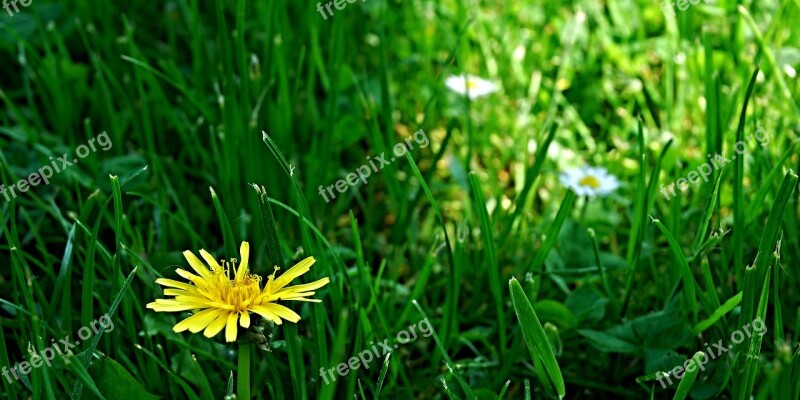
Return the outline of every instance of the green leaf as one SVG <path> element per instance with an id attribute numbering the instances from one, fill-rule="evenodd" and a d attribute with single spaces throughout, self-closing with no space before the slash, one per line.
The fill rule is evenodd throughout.
<path id="1" fill-rule="evenodd" d="M 589 340 L 589 344 L 593 347 L 602 352 L 611 353 L 632 353 L 637 351 L 640 348 L 634 344 L 607 333 L 586 329 L 578 330 L 579 334 L 585 337 Z"/>
<path id="2" fill-rule="evenodd" d="M 91 375 L 81 363 L 76 355 L 71 354 L 66 357 L 62 356 L 64 368 L 72 372 L 77 377 L 79 382 L 84 386 L 88 388 L 90 392 L 86 397 L 93 398 L 105 399 L 105 397 L 98 388 Z"/>
<path id="3" fill-rule="evenodd" d="M 566 390 L 561 371 L 554 354 L 551 345 L 541 324 L 532 306 L 518 281 L 513 277 L 509 282 L 509 287 L 511 294 L 512 302 L 527 346 L 534 360 L 540 360 L 545 372 L 549 378 L 549 382 L 561 398 L 565 397 Z"/>
<path id="4" fill-rule="evenodd" d="M 693 356 L 691 362 L 686 370 L 686 372 L 681 380 L 674 396 L 672 400 L 683 400 L 687 397 L 692 386 L 693 385 L 700 370 L 698 366 L 700 364 L 699 357 L 702 356 L 707 359 L 707 357 L 704 352 L 699 351 Z"/>
<path id="5" fill-rule="evenodd" d="M 148 400 L 159 399 L 160 397 L 149 393 L 125 368 L 113 359 L 106 357 L 102 357 L 93 364 L 90 374 L 99 392 L 103 394 L 105 398 L 117 400 Z M 90 399 L 97 399 L 91 392 L 87 392 L 86 397 Z"/>
<path id="6" fill-rule="evenodd" d="M 577 325 L 577 320 L 569 308 L 563 304 L 557 301 L 549 299 L 544 299 L 536 303 L 535 310 L 538 310 L 537 316 L 541 316 L 541 320 L 547 322 L 552 322 L 563 329 L 574 329 Z"/>
<path id="7" fill-rule="evenodd" d="M 579 321 L 588 320 L 601 320 L 605 314 L 605 305 L 609 302 L 608 299 L 603 298 L 593 290 L 586 286 L 582 286 L 571 292 L 567 297 L 564 304 L 570 309 L 573 314 Z"/>

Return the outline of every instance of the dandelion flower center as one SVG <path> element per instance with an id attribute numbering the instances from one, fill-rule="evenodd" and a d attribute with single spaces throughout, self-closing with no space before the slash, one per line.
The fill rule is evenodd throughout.
<path id="1" fill-rule="evenodd" d="M 589 187 L 593 189 L 595 189 L 601 186 L 601 182 L 595 177 L 591 175 L 588 175 L 579 180 L 579 184 L 583 186 Z"/>
<path id="2" fill-rule="evenodd" d="M 225 263 L 226 267 L 225 270 L 217 269 L 211 279 L 199 281 L 195 283 L 201 293 L 212 302 L 217 302 L 223 305 L 223 308 L 239 313 L 245 311 L 262 292 L 260 287 L 261 277 L 253 274 L 246 274 L 242 278 L 234 277 L 234 279 L 230 279 L 229 268 L 229 264 Z"/>
<path id="3" fill-rule="evenodd" d="M 205 336 L 212 337 L 224 329 L 226 342 L 235 342 L 237 337 L 237 325 L 248 329 L 251 322 L 251 314 L 256 314 L 276 324 L 281 324 L 285 320 L 296 323 L 300 318 L 299 314 L 276 302 L 289 300 L 311 302 L 321 302 L 310 297 L 315 294 L 315 290 L 324 286 L 329 282 L 329 278 L 320 279 L 314 282 L 292 286 L 287 286 L 291 281 L 307 272 L 315 261 L 313 257 L 306 258 L 276 278 L 277 266 L 262 289 L 262 276 L 251 274 L 248 267 L 249 255 L 249 243 L 243 242 L 240 249 L 241 261 L 237 268 L 235 260 L 218 262 L 207 252 L 199 250 L 205 264 L 190 251 L 183 252 L 194 273 L 179 268 L 175 272 L 189 282 L 184 282 L 163 278 L 156 279 L 156 283 L 166 287 L 164 294 L 174 298 L 158 299 L 146 306 L 158 312 L 171 312 L 194 311 L 193 315 L 178 323 L 173 329 L 176 333 L 188 330 L 194 333 L 203 332 Z"/>

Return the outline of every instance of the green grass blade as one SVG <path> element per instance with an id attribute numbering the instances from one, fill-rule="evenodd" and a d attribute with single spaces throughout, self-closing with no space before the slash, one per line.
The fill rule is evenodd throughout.
<path id="1" fill-rule="evenodd" d="M 707 357 L 704 352 L 697 352 L 692 358 L 692 362 L 686 370 L 686 372 L 681 380 L 674 396 L 673 400 L 685 400 L 689 394 L 689 392 L 695 381 L 700 370 L 698 366 L 700 363 L 699 358 L 700 356 Z"/>
<path id="2" fill-rule="evenodd" d="M 7 366 L 12 365 L 9 359 L 4 329 L 0 329 L 0 360 L 3 364 L 1 365 Z M 17 395 L 16 386 L 13 382 L 9 382 L 4 379 L 3 384 L 6 389 L 5 392 L 10 399 L 18 399 Z"/>
<path id="3" fill-rule="evenodd" d="M 760 355 L 763 335 L 755 334 L 747 340 L 737 347 L 736 361 L 734 363 L 734 378 L 733 393 L 734 397 L 740 400 L 750 399 L 755 385 L 756 377 L 759 371 Z M 764 322 L 766 315 L 766 310 L 768 305 L 770 277 L 768 271 L 761 287 L 761 296 L 758 302 L 754 320 L 759 319 Z"/>
<path id="4" fill-rule="evenodd" d="M 123 299 L 138 268 L 139 267 L 134 267 L 125 280 L 106 314 L 109 319 L 113 318 L 116 311 Z M 100 330 L 92 337 L 89 348 L 85 351 L 84 356 L 81 362 L 84 368 L 88 368 L 90 359 L 105 331 L 106 330 Z M 73 399 L 77 399 L 81 398 L 82 389 L 82 385 L 80 381 L 76 381 L 73 388 L 72 397 Z"/>
<path id="5" fill-rule="evenodd" d="M 744 175 L 744 157 L 739 157 L 734 160 L 733 207 L 733 221 L 735 226 L 742 226 L 746 223 L 744 212 L 744 189 L 743 185 Z M 736 134 L 736 144 L 744 139 L 744 130 L 748 105 L 751 98 L 759 71 L 757 67 L 751 78 L 744 99 Z M 734 264 L 737 276 L 742 273 L 744 265 L 744 229 L 737 229 L 733 231 L 734 251 Z"/>
<path id="6" fill-rule="evenodd" d="M 219 199 L 218 196 L 213 188 L 209 188 L 211 195 L 213 204 L 215 209 L 222 233 L 226 254 L 226 259 L 234 258 L 238 258 L 238 254 L 236 242 L 231 226 Z"/>
<path id="7" fill-rule="evenodd" d="M 761 185 L 749 206 L 746 214 L 748 226 L 759 214 L 759 209 L 764 207 L 763 202 L 769 192 L 773 187 L 775 181 L 784 168 L 784 164 L 790 156 L 796 154 L 796 148 L 800 145 L 800 141 L 794 141 L 784 152 L 778 159 L 773 167 L 767 175 L 762 180 L 762 184 Z"/>
<path id="8" fill-rule="evenodd" d="M 708 318 L 700 322 L 691 329 L 692 335 L 697 335 L 703 332 L 712 326 L 724 316 L 741 303 L 743 295 L 743 292 L 739 292 L 738 294 L 728 300 L 711 314 Z"/>
<path id="9" fill-rule="evenodd" d="M 558 124 L 551 123 L 544 139 L 539 145 L 536 152 L 534 162 L 525 173 L 525 181 L 522 189 L 516 197 L 514 203 L 516 206 L 512 215 L 506 219 L 505 225 L 502 233 L 499 237 L 507 237 L 511 230 L 513 225 L 523 211 L 528 195 L 540 173 L 542 167 L 547 158 L 547 152 L 554 138 L 558 128 Z"/>
<path id="10" fill-rule="evenodd" d="M 431 326 L 431 332 L 437 347 L 441 353 L 450 372 L 458 382 L 462 389 L 468 396 L 471 399 L 477 398 L 470 387 L 460 374 L 458 366 L 454 363 L 447 353 L 446 350 L 435 329 Z M 423 317 L 423 319 L 428 319 L 428 316 L 416 300 L 412 300 L 413 305 L 415 306 Z"/>
<path id="11" fill-rule="evenodd" d="M 266 239 L 267 259 L 269 266 L 277 266 L 282 269 L 286 268 L 283 254 L 281 250 L 280 241 L 280 236 L 278 232 L 277 225 L 273 215 L 271 207 L 269 203 L 269 197 L 266 188 L 252 185 L 258 195 L 258 203 L 260 210 L 259 214 L 263 231 Z"/>
<path id="12" fill-rule="evenodd" d="M 88 371 L 82 364 L 76 355 L 70 355 L 65 358 L 65 368 L 73 373 L 78 378 L 77 382 L 81 382 L 81 384 L 89 389 L 91 393 L 101 399 L 106 399 L 100 392 Z M 80 396 L 71 398 L 75 399 L 80 399 Z"/>
<path id="13" fill-rule="evenodd" d="M 698 227 L 698 230 L 693 247 L 693 251 L 696 256 L 705 239 L 708 232 L 709 224 L 714 213 L 716 206 L 722 174 L 720 171 L 714 180 L 713 188 L 710 194 L 703 212 L 703 216 Z"/>
<path id="14" fill-rule="evenodd" d="M 663 224 L 657 219 L 653 219 L 653 223 L 658 227 L 667 240 L 671 251 L 675 260 L 677 261 L 678 271 L 682 279 L 684 291 L 687 307 L 692 311 L 693 321 L 697 322 L 698 310 L 696 296 L 696 282 L 693 276 L 685 256 L 677 241 Z"/>
<path id="15" fill-rule="evenodd" d="M 414 174 L 432 206 L 433 210 L 445 239 L 447 250 L 447 255 L 451 268 L 455 271 L 456 265 L 453 248 L 447 229 L 445 220 L 437 202 L 420 172 L 408 151 L 405 156 Z M 452 318 L 445 318 L 442 329 L 442 334 L 445 344 L 449 343 L 450 337 L 454 334 L 453 329 Z M 452 274 L 451 277 L 451 287 L 459 283 L 454 281 L 456 274 Z M 454 305 L 448 304 L 446 309 L 452 309 Z M 452 302 L 454 299 L 448 297 L 448 301 Z"/>
<path id="16" fill-rule="evenodd" d="M 587 228 L 587 233 L 592 243 L 592 247 L 594 258 L 600 273 L 602 283 L 605 291 L 612 305 L 615 315 L 619 315 L 621 311 L 621 307 L 617 298 L 616 298 L 609 282 L 606 270 L 600 256 L 599 247 L 597 240 L 595 231 L 591 228 Z"/>
<path id="17" fill-rule="evenodd" d="M 486 209 L 486 202 L 476 172 L 470 172 L 469 177 L 473 206 L 474 211 L 479 221 L 485 251 L 486 267 L 490 291 L 495 301 L 495 307 L 497 315 L 499 338 L 500 338 L 499 347 L 502 349 L 506 348 L 506 338 L 505 317 L 500 279 L 500 272 L 498 262 L 498 257 L 493 232 L 493 227 Z M 501 352 L 501 358 L 506 353 Z"/>
<path id="18" fill-rule="evenodd" d="M 772 253 L 778 241 L 779 230 L 782 222 L 784 213 L 791 198 L 798 181 L 798 177 L 796 173 L 790 170 L 786 173 L 780 186 L 775 200 L 770 210 L 768 219 L 760 240 L 755 265 L 763 271 L 768 267 Z"/>
<path id="19" fill-rule="evenodd" d="M 185 380 L 175 373 L 161 360 L 157 357 L 150 351 L 138 344 L 134 344 L 135 348 L 143 352 L 148 357 L 152 360 L 174 380 L 183 390 L 187 397 L 191 400 L 200 400 L 200 399 L 188 384 Z M 228 390 L 231 391 L 233 390 L 232 386 L 231 384 Z"/>
<path id="20" fill-rule="evenodd" d="M 392 353 L 391 352 L 386 355 L 380 372 L 375 395 L 374 398 L 376 400 L 380 398 L 380 394 L 382 390 L 384 381 L 389 367 L 390 357 Z"/>
<path id="21" fill-rule="evenodd" d="M 559 365 L 554 355 L 551 345 L 535 312 L 527 297 L 518 281 L 513 277 L 509 282 L 509 288 L 513 305 L 527 346 L 531 354 L 531 358 L 540 358 L 549 379 L 548 384 L 552 385 L 560 398 L 564 397 L 566 393 L 566 389 Z"/>
<path id="22" fill-rule="evenodd" d="M 792 387 L 789 387 L 793 394 L 793 399 L 800 399 L 800 344 L 798 344 L 797 349 L 794 354 L 792 358 L 791 368 L 790 373 L 790 382 L 792 382 Z"/>
<path id="23" fill-rule="evenodd" d="M 539 274 L 546 258 L 554 246 L 558 238 L 558 234 L 564 222 L 572 210 L 572 206 L 575 199 L 575 193 L 569 189 L 561 204 L 554 220 L 548 227 L 545 232 L 545 239 L 541 248 L 537 251 L 534 259 L 528 271 L 535 274 Z"/>

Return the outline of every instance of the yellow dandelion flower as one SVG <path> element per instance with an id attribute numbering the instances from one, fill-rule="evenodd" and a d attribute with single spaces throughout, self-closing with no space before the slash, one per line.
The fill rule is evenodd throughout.
<path id="1" fill-rule="evenodd" d="M 237 337 L 237 324 L 244 328 L 249 328 L 251 320 L 250 313 L 254 313 L 279 325 L 284 320 L 296 323 L 301 317 L 290 309 L 277 303 L 278 300 L 291 300 L 313 302 L 321 302 L 321 300 L 308 298 L 316 293 L 313 291 L 320 288 L 330 282 L 328 277 L 310 283 L 286 287 L 291 281 L 309 271 L 316 260 L 312 257 L 306 258 L 276 278 L 273 271 L 262 289 L 261 284 L 262 277 L 248 272 L 249 242 L 242 242 L 240 249 L 241 261 L 237 269 L 231 262 L 223 261 L 221 266 L 206 250 L 199 250 L 208 267 L 190 251 L 185 251 L 183 255 L 196 274 L 192 273 L 180 268 L 175 271 L 189 283 L 163 278 L 157 279 L 156 283 L 165 286 L 164 294 L 174 298 L 166 299 L 157 299 L 146 306 L 158 312 L 178 312 L 194 310 L 194 314 L 175 325 L 173 329 L 176 333 L 188 330 L 193 333 L 203 332 L 205 336 L 211 338 L 225 328 L 225 342 L 235 342 Z"/>

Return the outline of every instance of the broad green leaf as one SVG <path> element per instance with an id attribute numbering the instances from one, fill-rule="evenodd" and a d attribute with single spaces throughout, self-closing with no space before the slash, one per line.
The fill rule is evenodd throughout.
<path id="1" fill-rule="evenodd" d="M 541 324 L 532 306 L 518 281 L 513 277 L 509 283 L 512 301 L 526 344 L 533 358 L 541 360 L 544 369 L 549 379 L 549 383 L 554 387 L 560 398 L 564 398 L 566 391 L 565 386 L 561 371 L 553 352 L 551 345 Z"/>
<path id="2" fill-rule="evenodd" d="M 557 301 L 549 299 L 545 299 L 537 302 L 535 307 L 538 316 L 541 316 L 541 320 L 547 322 L 551 322 L 557 325 L 562 329 L 574 329 L 577 325 L 577 320 L 570 309 L 563 304 Z"/>
<path id="3" fill-rule="evenodd" d="M 90 373 L 99 392 L 103 394 L 105 398 L 117 400 L 150 400 L 159 399 L 160 397 L 149 393 L 125 368 L 113 359 L 106 357 L 102 357 L 93 364 Z M 88 391 L 85 396 L 90 399 L 98 398 Z"/>
<path id="4" fill-rule="evenodd" d="M 578 330 L 579 334 L 587 338 L 590 344 L 593 347 L 602 352 L 611 353 L 632 353 L 637 351 L 639 347 L 632 343 L 628 342 L 610 334 L 603 332 L 586 329 Z"/>

